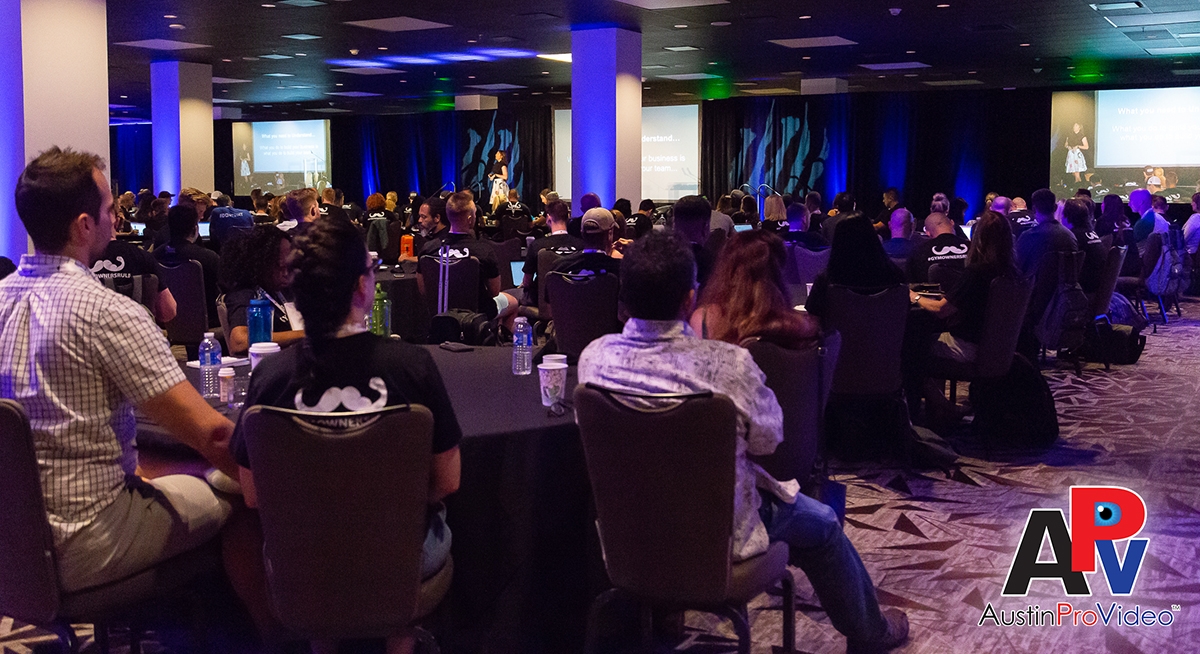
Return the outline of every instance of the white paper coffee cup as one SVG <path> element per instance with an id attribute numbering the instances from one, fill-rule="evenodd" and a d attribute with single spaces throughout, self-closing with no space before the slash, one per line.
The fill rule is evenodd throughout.
<path id="1" fill-rule="evenodd" d="M 564 363 L 545 362 L 538 365 L 541 398 L 543 406 L 550 407 L 564 399 L 568 365 Z"/>
<path id="2" fill-rule="evenodd" d="M 252 372 L 264 357 L 280 352 L 281 349 L 279 344 L 272 342 L 261 342 L 250 345 L 249 352 L 249 358 Z"/>

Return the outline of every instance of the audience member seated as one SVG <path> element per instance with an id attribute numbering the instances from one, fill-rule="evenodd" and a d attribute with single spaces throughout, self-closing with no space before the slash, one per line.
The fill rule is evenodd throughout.
<path id="1" fill-rule="evenodd" d="M 1007 219 L 1008 214 L 1011 210 L 1011 200 L 1004 196 L 997 195 L 993 197 L 985 210 L 990 210 L 999 214 Z"/>
<path id="2" fill-rule="evenodd" d="M 1077 248 L 1085 253 L 1083 268 L 1079 273 L 1078 280 L 1083 290 L 1089 295 L 1098 292 L 1108 257 L 1108 249 L 1094 230 L 1091 209 L 1085 200 L 1074 198 L 1065 202 L 1062 208 L 1063 225 L 1075 236 Z"/>
<path id="3" fill-rule="evenodd" d="M 385 197 L 379 193 L 375 193 L 367 197 L 366 204 L 366 211 L 363 216 L 366 221 L 367 237 L 367 246 L 369 250 L 379 253 L 384 251 L 388 244 L 388 225 L 397 219 L 396 214 L 385 209 Z"/>
<path id="4" fill-rule="evenodd" d="M 1120 197 L 1113 192 L 1104 196 L 1101 205 L 1101 214 L 1096 224 L 1096 232 L 1102 237 L 1116 234 L 1130 227 L 1130 223 L 1124 203 Z"/>
<path id="5" fill-rule="evenodd" d="M 580 216 L 571 218 L 568 224 L 568 233 L 577 237 L 581 236 L 580 227 L 581 215 L 592 208 L 602 207 L 602 203 L 598 195 L 594 193 L 586 193 L 580 198 L 579 203 Z"/>
<path id="6" fill-rule="evenodd" d="M 436 196 L 431 196 L 422 203 L 418 210 L 418 226 L 419 232 L 423 237 L 425 247 L 433 243 L 435 247 L 440 246 L 442 241 L 449 233 L 449 223 L 446 213 L 446 202 Z"/>
<path id="7" fill-rule="evenodd" d="M 142 248 L 151 249 L 155 243 L 159 243 L 159 237 L 161 232 L 162 243 L 166 242 L 167 231 L 166 217 L 170 207 L 169 200 L 161 198 L 153 198 L 149 205 L 149 209 L 144 212 L 138 212 L 144 225 Z"/>
<path id="8" fill-rule="evenodd" d="M 588 210 L 581 219 L 581 229 L 583 246 L 581 251 L 563 256 L 554 267 L 556 272 L 584 275 L 619 274 L 620 253 L 613 250 L 618 227 L 615 218 L 610 211 L 599 207 Z"/>
<path id="9" fill-rule="evenodd" d="M 653 228 L 653 222 L 652 215 L 656 207 L 654 201 L 649 199 L 644 199 L 640 204 L 637 212 L 626 218 L 626 224 L 625 237 L 634 239 L 642 237 Z"/>
<path id="10" fill-rule="evenodd" d="M 347 202 L 341 189 L 334 188 L 334 204 L 340 207 L 344 211 L 346 216 L 353 224 L 365 227 L 362 218 L 363 210 L 353 201 Z"/>
<path id="11" fill-rule="evenodd" d="M 154 318 L 161 323 L 167 323 L 175 317 L 177 309 L 176 301 L 170 291 L 159 277 L 155 257 L 138 246 L 126 241 L 115 239 L 108 243 L 104 251 L 91 267 L 91 271 L 100 279 L 112 279 L 118 287 L 127 283 L 131 286 L 133 276 L 152 275 L 158 282 L 158 296 L 154 308 Z"/>
<path id="12" fill-rule="evenodd" d="M 719 230 L 724 231 L 727 237 L 734 232 L 734 223 L 731 217 L 715 209 L 710 212 L 710 224 L 709 226 L 710 232 Z"/>
<path id="13" fill-rule="evenodd" d="M 136 217 L 135 195 L 131 191 L 127 191 L 120 196 L 114 222 L 114 230 L 117 235 L 127 235 L 132 233 L 132 228 L 131 223 Z"/>
<path id="14" fill-rule="evenodd" d="M 794 203 L 787 208 L 787 219 L 790 230 L 780 235 L 786 240 L 799 245 L 807 249 L 818 249 L 828 247 L 829 244 L 819 232 L 810 230 L 810 223 L 812 216 L 809 212 L 806 205 L 801 203 Z"/>
<path id="15" fill-rule="evenodd" d="M 252 216 L 255 225 L 266 224 L 273 224 L 274 220 L 270 212 L 270 198 L 265 194 L 259 192 L 256 196 L 252 198 L 254 209 Z M 253 189 L 257 192 L 261 189 Z"/>
<path id="16" fill-rule="evenodd" d="M 911 213 L 908 209 L 901 207 L 891 212 L 888 223 L 890 238 L 883 242 L 883 247 L 889 258 L 909 261 L 916 245 L 912 239 L 913 231 L 913 218 Z"/>
<path id="17" fill-rule="evenodd" d="M 229 196 L 220 192 L 216 192 L 212 195 L 216 205 L 213 209 L 209 218 L 210 225 L 209 240 L 218 252 L 221 245 L 226 239 L 226 234 L 230 228 L 251 228 L 255 220 L 252 214 L 245 210 L 232 207 L 232 202 Z"/>
<path id="18" fill-rule="evenodd" d="M 1183 229 L 1183 233 L 1187 251 L 1191 255 L 1195 255 L 1200 249 L 1200 192 L 1191 195 L 1191 207 L 1193 212 L 1184 224 Z"/>
<path id="19" fill-rule="evenodd" d="M 748 338 L 757 337 L 789 349 L 797 349 L 812 342 L 819 333 L 819 325 L 805 313 L 796 311 L 788 300 L 788 293 L 783 281 L 783 269 L 787 260 L 787 253 L 783 243 L 777 236 L 762 230 L 753 230 L 736 234 L 723 249 L 709 284 L 705 290 L 698 309 L 692 313 L 690 324 L 693 331 L 703 338 L 738 344 Z"/>
<path id="20" fill-rule="evenodd" d="M 562 257 L 580 252 L 584 247 L 583 240 L 567 233 L 567 225 L 569 218 L 569 208 L 565 202 L 555 199 L 546 206 L 547 224 L 551 231 L 550 235 L 535 240 L 527 250 L 526 258 L 522 267 L 523 277 L 521 286 L 524 290 L 522 304 L 529 306 L 538 306 L 538 291 L 540 280 L 537 276 L 538 268 L 538 256 L 541 250 L 549 248 Z"/>
<path id="21" fill-rule="evenodd" d="M 521 202 L 518 190 L 514 188 L 510 188 L 508 193 L 506 202 L 501 203 L 493 215 L 498 219 L 503 217 L 516 218 L 523 218 L 531 222 L 532 220 L 532 213 L 528 205 Z"/>
<path id="22" fill-rule="evenodd" d="M 350 221 L 349 215 L 342 207 L 337 197 L 338 193 L 333 187 L 326 187 L 321 193 L 320 201 L 318 207 L 319 215 L 324 218 L 331 218 L 348 222 Z"/>
<path id="23" fill-rule="evenodd" d="M 280 204 L 281 214 L 281 219 L 277 226 L 281 231 L 292 232 L 298 229 L 303 224 L 313 222 L 320 216 L 318 198 L 315 189 L 307 188 L 290 190 L 283 198 Z"/>
<path id="24" fill-rule="evenodd" d="M 34 158 L 17 181 L 14 204 L 36 251 L 22 256 L 19 271 L 0 282 L 0 367 L 5 371 L 0 396 L 20 402 L 30 421 L 61 591 L 73 592 L 126 578 L 212 540 L 232 513 L 230 502 L 215 494 L 204 480 L 190 475 L 171 475 L 148 480 L 138 475 L 135 408 L 226 473 L 236 475 L 237 468 L 226 447 L 234 425 L 210 407 L 186 379 L 159 327 L 141 305 L 104 287 L 88 268 L 101 256 L 113 236 L 113 200 L 101 156 L 53 147 Z"/>
<path id="25" fill-rule="evenodd" d="M 834 239 L 834 230 L 840 222 L 854 216 L 862 215 L 856 211 L 856 202 L 854 196 L 848 192 L 841 192 L 836 195 L 834 201 L 834 205 L 829 216 L 824 219 L 821 226 L 822 235 L 828 241 L 832 243 Z"/>
<path id="26" fill-rule="evenodd" d="M 820 232 L 825 215 L 822 209 L 822 197 L 820 193 L 815 191 L 810 191 L 805 196 L 804 205 L 808 212 L 810 221 L 809 230 Z"/>
<path id="27" fill-rule="evenodd" d="M 732 196 L 729 194 L 724 194 L 718 200 L 716 210 L 728 216 L 732 217 L 735 212 Z"/>
<path id="28" fill-rule="evenodd" d="M 679 233 L 692 245 L 694 258 L 696 262 L 698 289 L 702 291 L 716 262 L 716 253 L 705 247 L 709 243 L 711 206 L 707 199 L 701 196 L 692 195 L 679 198 L 673 208 L 673 218 L 674 230 Z"/>
<path id="29" fill-rule="evenodd" d="M 866 293 L 873 293 L 905 282 L 904 273 L 888 257 L 869 219 L 859 215 L 842 221 L 835 234 L 832 244 L 827 268 L 817 276 L 806 301 L 806 311 L 818 318 L 825 318 L 828 310 L 828 289 L 830 285 L 847 286 Z"/>
<path id="30" fill-rule="evenodd" d="M 1011 202 L 1011 208 L 1007 216 L 1015 239 L 1019 239 L 1019 236 L 1025 231 L 1032 228 L 1037 224 L 1036 220 L 1027 207 L 1026 201 L 1020 197 L 1014 197 Z"/>
<path id="31" fill-rule="evenodd" d="M 873 225 L 876 230 L 885 241 L 890 238 L 895 238 L 895 235 L 890 228 L 893 212 L 903 207 L 898 189 L 894 188 L 887 188 L 883 193 L 882 198 L 884 207 L 877 216 Z"/>
<path id="32" fill-rule="evenodd" d="M 1055 194 L 1048 189 L 1038 189 L 1031 197 L 1036 222 L 1037 226 L 1023 232 L 1016 242 L 1016 263 L 1022 275 L 1027 276 L 1035 274 L 1043 256 L 1049 252 L 1073 252 L 1077 250 L 1075 237 L 1062 225 L 1054 217 L 1057 207 Z"/>
<path id="33" fill-rule="evenodd" d="M 216 308 L 216 298 L 219 293 L 218 286 L 218 277 L 220 265 L 219 254 L 196 243 L 199 238 L 198 224 L 195 209 L 184 204 L 178 204 L 168 211 L 168 226 L 171 236 L 167 244 L 155 250 L 152 255 L 163 265 L 174 266 L 184 261 L 196 261 L 201 264 L 203 273 L 206 309 L 208 314 L 209 324 L 214 326 L 219 324 Z"/>
<path id="34" fill-rule="evenodd" d="M 773 393 L 763 385 L 765 376 L 745 349 L 719 340 L 698 340 L 686 322 L 695 300 L 695 262 L 689 244 L 670 232 L 653 232 L 632 244 L 622 268 L 620 299 L 630 316 L 621 334 L 608 334 L 590 343 L 579 358 L 579 382 L 635 393 L 690 393 L 709 391 L 729 396 L 738 412 L 732 560 L 740 562 L 765 552 L 772 540 L 788 543 L 792 559 L 805 572 L 834 627 L 848 638 L 850 651 L 885 651 L 907 640 L 907 616 L 893 608 L 882 614 L 871 579 L 849 540 L 845 537 L 835 513 L 826 505 L 796 492 L 794 482 L 784 485 L 747 460 L 747 454 L 770 454 L 782 440 L 782 413 Z"/>
<path id="35" fill-rule="evenodd" d="M 447 246 L 448 257 L 456 259 L 474 257 L 479 260 L 479 312 L 491 319 L 499 317 L 503 320 L 515 315 L 518 304 L 514 296 L 500 291 L 500 263 L 491 242 L 477 239 L 472 231 L 476 215 L 476 206 L 470 193 L 462 191 L 451 194 L 444 207 L 450 222 L 449 232 L 440 241 L 427 241 L 419 255 L 438 256 L 442 246 Z M 421 208 L 423 216 L 429 203 Z"/>
<path id="36" fill-rule="evenodd" d="M 969 240 L 956 233 L 954 224 L 944 213 L 931 213 L 924 222 L 924 232 L 928 239 L 914 245 L 907 264 L 907 272 L 909 283 L 924 283 L 929 281 L 929 268 L 933 263 L 958 269 L 963 267 L 970 244 Z"/>
<path id="37" fill-rule="evenodd" d="M 458 489 L 460 473 L 459 442 L 462 433 L 437 368 L 427 350 L 397 340 L 371 334 L 365 326 L 365 318 L 370 315 L 375 292 L 374 270 L 362 241 L 350 222 L 323 220 L 296 237 L 290 265 L 295 265 L 293 286 L 297 306 L 303 316 L 309 334 L 296 346 L 263 360 L 255 370 L 247 395 L 246 406 L 261 405 L 325 413 L 358 412 L 411 403 L 427 406 L 434 416 L 433 456 L 430 484 L 430 523 L 422 569 L 423 579 L 434 575 L 445 563 L 451 544 L 441 500 Z M 248 506 L 257 504 L 244 435 L 240 428 L 234 434 L 229 447 L 241 469 L 240 478 Z"/>
<path id="38" fill-rule="evenodd" d="M 732 222 L 736 224 L 742 224 L 757 225 L 760 221 L 757 209 L 757 204 L 754 197 L 749 195 L 745 195 L 740 198 L 737 211 L 734 212 L 731 217 Z"/>
<path id="39" fill-rule="evenodd" d="M 787 216 L 787 208 L 784 206 L 783 197 L 777 194 L 772 194 L 765 199 L 764 204 L 763 219 L 760 225 L 760 229 L 779 234 L 790 231 L 790 227 Z"/>
<path id="40" fill-rule="evenodd" d="M 1133 235 L 1137 243 L 1141 244 L 1153 233 L 1162 233 L 1165 239 L 1170 227 L 1168 221 L 1158 212 L 1153 207 L 1153 196 L 1146 189 L 1136 189 L 1130 193 L 1129 206 L 1140 218 L 1133 225 Z"/>
<path id="41" fill-rule="evenodd" d="M 288 235 L 273 226 L 258 226 L 250 233 L 230 241 L 221 256 L 222 285 L 230 290 L 224 295 L 229 333 L 225 336 L 231 355 L 244 356 L 250 346 L 246 312 L 252 299 L 267 298 L 272 304 L 272 341 L 284 346 L 297 342 L 305 336 L 303 322 L 290 297 L 291 275 L 287 262 L 292 250 Z"/>

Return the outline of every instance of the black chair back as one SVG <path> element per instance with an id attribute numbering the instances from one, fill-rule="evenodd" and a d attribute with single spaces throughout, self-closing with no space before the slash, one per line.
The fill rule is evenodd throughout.
<path id="1" fill-rule="evenodd" d="M 743 344 L 766 376 L 766 386 L 773 391 L 782 410 L 784 439 L 772 454 L 750 457 L 773 477 L 780 480 L 795 479 L 804 484 L 810 477 L 818 454 L 821 437 L 820 415 L 828 398 L 841 346 L 841 335 L 833 331 L 812 347 L 799 350 L 791 350 L 763 340 L 757 340 Z"/>
<path id="2" fill-rule="evenodd" d="M 449 257 L 445 264 L 441 263 L 439 256 L 425 255 L 418 260 L 418 278 L 419 290 L 423 297 L 430 316 L 438 314 L 438 299 L 443 287 L 439 283 L 441 265 L 447 266 L 445 293 L 447 309 L 461 309 L 475 312 L 479 312 L 480 282 L 480 263 L 475 257 L 457 259 Z"/>
<path id="3" fill-rule="evenodd" d="M 627 397 L 599 387 L 579 385 L 574 391 L 574 404 L 596 507 L 598 528 L 608 576 L 615 586 L 647 598 L 698 603 L 717 603 L 726 599 L 731 567 L 737 409 L 727 397 L 710 393 L 654 399 Z"/>
<path id="4" fill-rule="evenodd" d="M 1004 277 L 998 277 L 991 282 L 985 314 L 984 327 L 976 353 L 975 366 L 977 376 L 983 378 L 996 378 L 1007 374 L 1010 368 L 1033 287 L 1033 280 Z"/>
<path id="5" fill-rule="evenodd" d="M 539 320 L 548 321 L 553 318 L 551 306 L 548 297 L 546 279 L 556 266 L 561 256 L 547 247 L 539 251 L 537 260 L 538 300 Z"/>
<path id="6" fill-rule="evenodd" d="M 825 248 L 818 250 L 812 250 L 802 247 L 791 248 L 788 265 L 795 268 L 794 277 L 801 284 L 813 283 L 818 275 L 826 269 L 830 257 L 831 249 Z"/>
<path id="7" fill-rule="evenodd" d="M 506 241 L 517 238 L 523 241 L 526 236 L 530 235 L 532 228 L 532 219 L 527 215 L 519 215 L 515 216 L 507 213 L 500 216 L 500 224 L 501 240 Z"/>
<path id="8" fill-rule="evenodd" d="M 100 277 L 101 281 L 106 287 L 130 298 L 147 308 L 152 315 L 156 315 L 159 294 L 158 279 L 155 275 L 136 275 L 128 278 Z"/>
<path id="9" fill-rule="evenodd" d="M 21 406 L 13 400 L 3 399 L 0 403 L 0 499 L 0 574 L 0 614 L 35 624 L 51 623 L 57 616 L 60 604 L 60 595 L 54 556 L 53 538 L 47 518 L 30 423 Z"/>
<path id="10" fill-rule="evenodd" d="M 426 407 L 411 404 L 368 413 L 315 414 L 261 406 L 251 407 L 242 418 L 251 466 L 254 473 L 264 540 L 263 552 L 274 611 L 284 626 L 307 638 L 383 637 L 399 633 L 417 616 L 423 541 L 426 537 L 433 417 Z"/>
<path id="11" fill-rule="evenodd" d="M 1043 255 L 1036 270 L 1036 275 L 1030 301 L 1025 317 L 1025 325 L 1032 326 L 1042 319 L 1061 283 L 1077 283 L 1084 263 L 1085 253 L 1081 251 L 1068 252 L 1064 251 L 1050 251 Z"/>
<path id="12" fill-rule="evenodd" d="M 575 275 L 556 272 L 550 272 L 542 283 L 555 308 L 555 339 L 558 352 L 567 355 L 569 361 L 576 361 L 585 347 L 595 339 L 610 333 L 618 333 L 623 329 L 618 314 L 619 281 L 616 275 L 606 273 L 601 275 Z"/>
<path id="13" fill-rule="evenodd" d="M 1098 318 L 1107 314 L 1128 250 L 1127 246 L 1109 247 L 1097 290 L 1091 297 L 1091 314 Z"/>
<path id="14" fill-rule="evenodd" d="M 943 292 L 948 292 L 955 288 L 964 274 L 964 269 L 962 265 L 955 265 L 937 263 L 929 265 L 927 276 L 929 282 L 939 284 Z"/>
<path id="15" fill-rule="evenodd" d="M 834 393 L 852 395 L 882 395 L 898 391 L 902 386 L 901 363 L 901 350 L 907 315 L 910 304 L 908 286 L 901 284 L 873 294 L 864 294 L 850 287 L 830 285 L 828 295 L 828 314 L 825 320 L 826 329 L 839 331 L 842 337 L 842 346 L 832 385 Z"/>
<path id="16" fill-rule="evenodd" d="M 177 312 L 175 318 L 165 324 L 168 340 L 171 344 L 194 345 L 199 344 L 208 330 L 208 318 L 203 269 L 199 262 L 192 260 L 184 260 L 170 266 L 163 265 L 160 261 L 156 263 L 159 278 L 166 287 L 170 289 L 177 304 Z"/>
<path id="17" fill-rule="evenodd" d="M 400 252 L 400 239 L 405 232 L 404 227 L 401 221 L 397 220 L 386 224 L 386 232 L 387 238 L 386 245 L 379 253 L 382 260 L 385 264 L 394 265 L 399 262 Z"/>
<path id="18" fill-rule="evenodd" d="M 501 289 L 507 289 L 514 288 L 519 282 L 513 278 L 511 262 L 521 261 L 521 249 L 525 242 L 524 237 L 508 239 L 500 243 L 495 244 L 494 248 L 500 265 L 501 281 Z"/>

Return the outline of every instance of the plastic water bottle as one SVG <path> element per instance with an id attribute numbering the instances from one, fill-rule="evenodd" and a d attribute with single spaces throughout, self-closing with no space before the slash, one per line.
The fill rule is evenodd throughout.
<path id="1" fill-rule="evenodd" d="M 199 359 L 202 380 L 201 389 L 204 398 L 218 399 L 220 390 L 219 379 L 219 371 L 221 367 L 222 355 L 222 349 L 213 332 L 205 332 L 203 340 L 198 347 Z"/>
<path id="2" fill-rule="evenodd" d="M 528 375 L 532 373 L 533 335 L 532 328 L 525 317 L 517 317 L 514 326 L 512 370 L 514 375 Z"/>
<path id="3" fill-rule="evenodd" d="M 371 314 L 369 317 L 369 328 L 372 333 L 382 336 L 389 336 L 391 333 L 390 318 L 391 308 L 391 303 L 385 290 L 383 290 L 382 284 L 377 283 Z"/>

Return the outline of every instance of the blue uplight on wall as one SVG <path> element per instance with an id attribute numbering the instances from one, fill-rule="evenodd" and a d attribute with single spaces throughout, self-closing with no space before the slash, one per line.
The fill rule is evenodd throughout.
<path id="1" fill-rule="evenodd" d="M 491 57 L 478 53 L 471 53 L 441 53 L 429 55 L 432 58 L 452 63 L 465 62 L 470 62 L 493 61 Z"/>
<path id="2" fill-rule="evenodd" d="M 429 57 L 407 56 L 388 56 L 381 59 L 390 63 L 405 65 L 431 65 L 443 63 L 441 60 Z"/>
<path id="3" fill-rule="evenodd" d="M 847 93 L 829 96 L 829 112 L 826 135 L 829 149 L 825 162 L 823 195 L 827 198 L 833 198 L 837 193 L 847 190 L 847 184 L 849 164 L 849 141 L 850 97 Z"/>
<path id="4" fill-rule="evenodd" d="M 485 48 L 474 51 L 482 55 L 495 58 L 528 58 L 535 57 L 538 53 L 531 51 L 518 49 L 504 48 Z"/>
<path id="5" fill-rule="evenodd" d="M 890 94 L 885 96 L 880 138 L 880 177 L 885 187 L 904 189 L 907 175 L 910 138 L 911 116 L 911 106 L 907 94 Z"/>
<path id="6" fill-rule="evenodd" d="M 325 62 L 334 66 L 356 68 L 387 68 L 387 64 L 382 62 L 368 59 L 330 59 Z"/>

